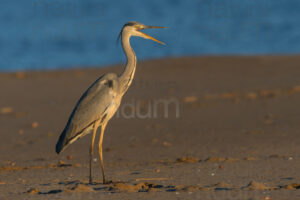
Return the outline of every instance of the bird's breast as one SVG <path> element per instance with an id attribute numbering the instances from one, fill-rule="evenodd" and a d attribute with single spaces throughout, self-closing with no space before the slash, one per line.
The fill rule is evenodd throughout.
<path id="1" fill-rule="evenodd" d="M 117 98 L 117 97 L 115 94 L 114 97 L 110 104 L 106 110 L 105 115 L 106 115 L 105 120 L 105 121 L 109 121 L 114 115 L 118 109 L 120 105 L 121 101 L 121 98 Z"/>

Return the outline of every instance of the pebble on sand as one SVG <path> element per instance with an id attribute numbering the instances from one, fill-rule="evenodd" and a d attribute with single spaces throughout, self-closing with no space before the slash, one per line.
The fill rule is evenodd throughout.
<path id="1" fill-rule="evenodd" d="M 195 157 L 180 157 L 182 158 L 178 158 L 177 161 L 178 162 L 193 163 L 195 163 L 199 162 L 200 159 Z"/>
<path id="2" fill-rule="evenodd" d="M 32 128 L 37 128 L 39 126 L 38 122 L 33 122 L 32 124 Z"/>
<path id="3" fill-rule="evenodd" d="M 27 192 L 27 193 L 32 194 L 38 194 L 39 192 L 40 191 L 36 188 L 30 188 Z"/>
<path id="4" fill-rule="evenodd" d="M 204 161 L 211 162 L 222 162 L 226 160 L 226 158 L 222 157 L 209 157 Z"/>
<path id="5" fill-rule="evenodd" d="M 13 112 L 13 109 L 10 107 L 2 107 L 4 108 L 0 108 L 0 114 L 9 114 Z"/>
<path id="6" fill-rule="evenodd" d="M 71 155 L 67 155 L 67 159 L 70 160 L 72 159 L 72 156 Z"/>
<path id="7" fill-rule="evenodd" d="M 75 186 L 67 189 L 66 192 L 94 192 L 94 189 L 87 186 L 83 184 L 78 184 Z"/>
<path id="8" fill-rule="evenodd" d="M 225 182 L 220 182 L 211 187 L 214 187 L 215 190 L 231 190 L 232 189 L 232 185 Z"/>
<path id="9" fill-rule="evenodd" d="M 184 102 L 187 103 L 191 103 L 196 102 L 198 98 L 194 96 L 187 96 L 184 98 Z"/>
<path id="10" fill-rule="evenodd" d="M 249 156 L 250 157 L 247 157 L 243 160 L 252 161 L 257 160 L 257 158 Z"/>
<path id="11" fill-rule="evenodd" d="M 254 181 L 252 181 L 247 185 L 246 189 L 247 188 L 251 190 L 269 190 L 273 188 L 267 186 L 263 183 L 258 182 Z"/>
<path id="12" fill-rule="evenodd" d="M 171 143 L 164 141 L 163 144 L 164 147 L 170 147 L 171 145 Z"/>

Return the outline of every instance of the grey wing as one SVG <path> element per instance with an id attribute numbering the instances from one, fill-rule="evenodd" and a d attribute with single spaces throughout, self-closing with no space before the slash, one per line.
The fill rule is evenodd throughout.
<path id="1" fill-rule="evenodd" d="M 56 145 L 56 152 L 59 153 L 70 144 L 84 135 L 83 133 L 86 129 L 91 127 L 96 121 L 102 119 L 106 113 L 105 113 L 110 106 L 114 100 L 115 96 L 114 88 L 110 86 L 112 82 L 116 83 L 116 76 L 112 76 L 109 74 L 111 76 L 105 75 L 94 82 L 82 96 L 79 100 L 72 113 L 63 132 L 62 132 L 58 141 Z"/>

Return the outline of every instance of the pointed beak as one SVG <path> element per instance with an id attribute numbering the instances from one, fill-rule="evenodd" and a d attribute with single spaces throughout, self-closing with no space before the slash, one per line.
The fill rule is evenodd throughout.
<path id="1" fill-rule="evenodd" d="M 144 35 L 145 38 L 149 39 L 161 44 L 166 45 L 164 42 L 160 41 L 149 35 L 140 31 L 139 32 Z M 166 28 L 168 27 L 158 26 L 145 26 L 140 30 L 147 29 L 153 29 L 158 28 L 156 29 L 161 28 Z"/>
<path id="2" fill-rule="evenodd" d="M 162 28 L 166 28 L 168 27 L 158 26 L 144 26 L 144 29 L 149 29 Z"/>

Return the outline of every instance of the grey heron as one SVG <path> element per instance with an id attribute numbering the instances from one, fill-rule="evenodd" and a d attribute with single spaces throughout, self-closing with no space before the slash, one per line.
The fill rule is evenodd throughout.
<path id="1" fill-rule="evenodd" d="M 120 33 L 119 37 L 121 37 L 122 47 L 127 58 L 127 62 L 124 71 L 119 75 L 113 73 L 109 73 L 101 76 L 85 91 L 77 103 L 70 116 L 65 127 L 60 136 L 56 145 L 56 154 L 62 152 L 66 147 L 82 137 L 92 132 L 92 141 L 90 146 L 89 181 L 92 184 L 92 162 L 95 138 L 98 127 L 101 127 L 100 137 L 98 147 L 102 172 L 103 183 L 106 183 L 105 178 L 103 161 L 102 148 L 103 137 L 105 128 L 108 122 L 113 116 L 119 107 L 123 96 L 126 92 L 131 84 L 135 73 L 137 60 L 135 53 L 130 44 L 130 38 L 133 36 L 141 37 L 146 39 L 150 39 L 163 45 L 164 43 L 142 32 L 143 29 L 160 28 L 166 28 L 159 26 L 149 26 L 136 22 L 128 22 L 123 27 Z"/>

